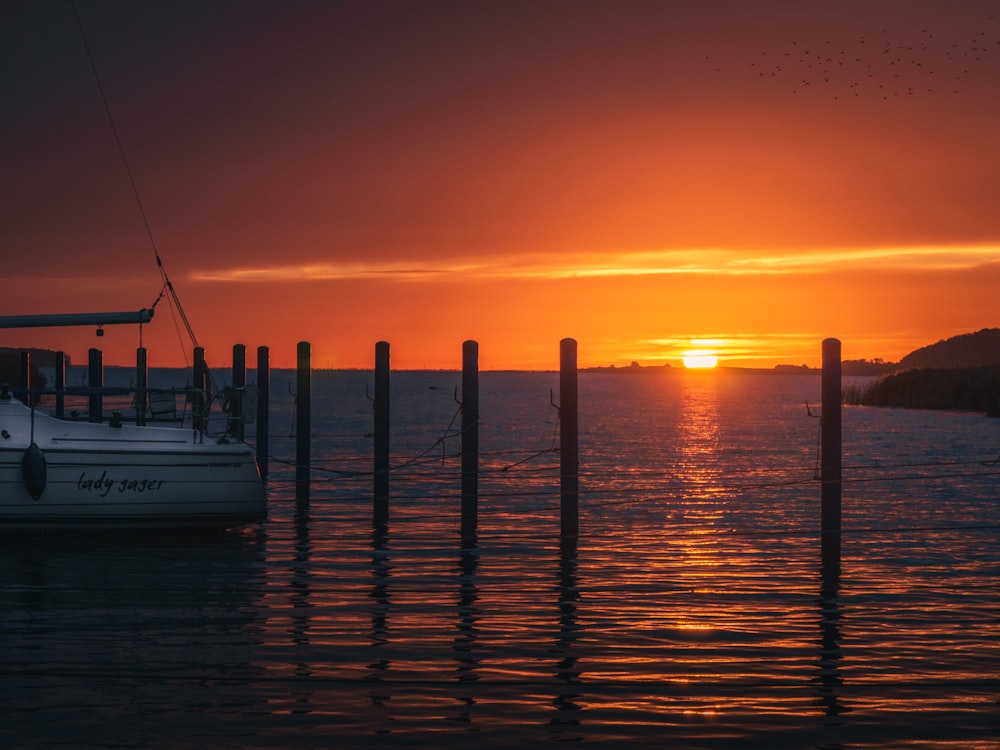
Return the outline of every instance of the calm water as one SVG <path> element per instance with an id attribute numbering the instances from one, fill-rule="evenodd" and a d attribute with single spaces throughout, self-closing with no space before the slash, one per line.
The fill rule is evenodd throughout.
<path id="1" fill-rule="evenodd" d="M 458 373 L 393 373 L 391 519 L 384 533 L 371 530 L 371 374 L 318 372 L 313 379 L 314 483 L 307 508 L 293 499 L 294 415 L 287 372 L 274 372 L 270 519 L 259 528 L 219 535 L 5 538 L 0 553 L 1 747 L 507 747 L 577 742 L 589 747 L 766 748 L 997 748 L 1000 735 L 1000 544 L 997 525 L 1000 421 L 969 414 L 845 408 L 844 554 L 841 577 L 821 576 L 819 560 L 818 418 L 819 376 L 737 373 L 580 374 L 581 450 L 581 538 L 575 547 L 558 543 L 557 374 L 484 373 L 481 378 L 480 530 L 474 545 L 459 540 Z"/>

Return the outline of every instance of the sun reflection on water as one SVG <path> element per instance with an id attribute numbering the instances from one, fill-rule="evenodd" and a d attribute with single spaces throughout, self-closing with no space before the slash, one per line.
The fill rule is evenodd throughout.
<path id="1" fill-rule="evenodd" d="M 686 499 L 698 499 L 711 497 L 720 491 L 719 480 L 722 475 L 719 465 L 720 435 L 720 422 L 719 383 L 714 373 L 708 376 L 685 377 L 678 421 L 676 474 L 685 489 Z M 695 503 L 689 507 L 689 511 L 696 512 L 703 517 L 714 512 Z"/>

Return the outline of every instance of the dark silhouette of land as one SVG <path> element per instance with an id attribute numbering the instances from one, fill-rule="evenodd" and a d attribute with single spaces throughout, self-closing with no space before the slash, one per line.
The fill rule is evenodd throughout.
<path id="1" fill-rule="evenodd" d="M 972 410 L 1000 416 L 1000 329 L 983 329 L 977 332 L 959 335 L 918 349 L 903 357 L 898 364 L 891 367 L 894 371 L 870 383 L 848 385 L 844 391 L 845 402 L 858 405 L 937 409 Z"/>
<path id="2" fill-rule="evenodd" d="M 642 373 L 660 372 L 672 369 L 671 365 L 667 364 L 651 366 L 643 366 L 634 360 L 628 367 L 618 367 L 614 365 L 606 366 L 599 366 L 580 368 L 580 372 L 596 372 L 627 373 L 631 374 Z"/>
<path id="3" fill-rule="evenodd" d="M 976 367 L 942 368 L 919 368 L 891 374 L 866 385 L 849 385 L 844 390 L 845 402 L 858 405 L 932 409 L 969 410 L 984 412 L 993 415 L 1000 415 L 1000 366 L 985 365 Z"/>
<path id="4" fill-rule="evenodd" d="M 1000 328 L 986 328 L 974 333 L 963 334 L 917 349 L 901 359 L 896 369 L 900 371 L 921 368 L 944 368 L 949 369 L 988 366 L 1000 366 Z"/>

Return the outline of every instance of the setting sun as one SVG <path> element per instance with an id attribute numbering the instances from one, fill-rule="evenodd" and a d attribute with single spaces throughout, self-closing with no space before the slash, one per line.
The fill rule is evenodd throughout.
<path id="1" fill-rule="evenodd" d="M 705 350 L 692 350 L 684 353 L 683 358 L 684 366 L 689 369 L 701 369 L 714 368 L 718 362 L 718 357 L 712 352 Z"/>

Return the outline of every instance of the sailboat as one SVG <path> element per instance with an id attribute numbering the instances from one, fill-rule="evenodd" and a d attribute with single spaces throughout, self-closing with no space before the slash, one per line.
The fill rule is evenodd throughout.
<path id="1" fill-rule="evenodd" d="M 194 418 L 169 425 L 145 418 L 153 403 L 148 388 L 137 388 L 134 424 L 126 424 L 119 413 L 105 421 L 103 414 L 91 414 L 86 421 L 44 412 L 29 390 L 15 395 L 9 386 L 0 384 L 0 530 L 34 529 L 228 527 L 258 521 L 266 516 L 265 490 L 252 447 L 243 441 L 242 421 L 246 415 L 229 412 L 228 425 L 237 425 L 220 436 L 209 436 L 204 408 Z M 0 316 L 0 328 L 29 328 L 85 325 L 98 326 L 135 323 L 141 327 L 153 318 L 154 306 L 135 312 Z M 160 298 L 169 293 L 172 309 L 179 313 L 194 345 L 198 344 L 157 251 L 142 203 L 75 6 L 71 6 L 146 230 L 163 284 Z M 245 392 L 243 403 L 254 402 L 255 386 Z M 90 386 L 89 395 L 98 399 L 100 387 Z M 56 398 L 61 400 L 67 389 L 55 391 Z"/>
<path id="2" fill-rule="evenodd" d="M 266 494 L 252 446 L 240 439 L 241 430 L 229 429 L 219 437 L 210 437 L 206 430 L 207 420 L 194 418 L 171 425 L 142 423 L 151 402 L 144 396 L 136 405 L 137 424 L 126 424 L 119 413 L 92 421 L 56 417 L 42 410 L 28 392 L 24 401 L 17 399 L 7 385 L 0 385 L 0 530 L 27 529 L 74 529 L 230 527 L 259 521 L 266 517 Z M 147 322 L 152 318 L 152 309 L 129 313 L 93 313 L 0 317 L 0 328 L 9 328 Z M 248 386 L 244 403 L 252 405 L 255 386 Z M 228 421 L 235 424 L 246 415 L 238 413 Z"/>

